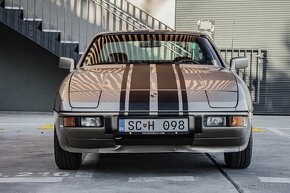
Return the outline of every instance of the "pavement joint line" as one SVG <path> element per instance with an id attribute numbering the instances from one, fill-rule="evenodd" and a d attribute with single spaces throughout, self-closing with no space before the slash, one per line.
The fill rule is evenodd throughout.
<path id="1" fill-rule="evenodd" d="M 16 177 L 12 178 L 0 178 L 0 183 L 50 183 L 63 182 L 61 181 L 65 178 L 63 177 Z"/>
<path id="2" fill-rule="evenodd" d="M 290 130 L 290 128 L 286 127 L 263 127 L 267 129 L 270 128 L 268 129 L 273 129 L 286 130 Z"/>
<path id="3" fill-rule="evenodd" d="M 273 177 L 258 177 L 258 178 L 261 182 L 272 183 L 285 183 L 290 184 L 290 178 Z"/>
<path id="4" fill-rule="evenodd" d="M 170 181 L 177 182 L 191 182 L 195 181 L 194 177 L 192 176 L 164 176 L 160 177 L 129 177 L 128 181 L 129 183 L 144 182 L 146 183 L 151 182 L 166 182 Z"/>
<path id="5" fill-rule="evenodd" d="M 267 126 L 266 130 L 267 129 L 278 135 L 288 137 L 290 137 L 290 135 L 289 135 L 286 133 L 280 130 L 282 128 L 268 128 Z"/>
<path id="6" fill-rule="evenodd" d="M 75 176 L 77 178 L 89 178 L 93 177 L 93 176 L 95 169 L 95 164 L 90 163 L 99 159 L 99 155 L 98 154 L 88 153 L 85 157 L 83 161 L 82 160 L 82 165 L 78 171 L 77 172 Z M 87 163 L 88 164 L 90 165 L 87 167 L 85 167 Z"/>
<path id="7" fill-rule="evenodd" d="M 238 193 L 242 193 L 244 192 L 238 184 L 234 182 L 234 180 L 223 170 L 215 160 L 215 159 L 211 157 L 208 153 L 203 154 L 209 159 L 209 160 L 216 168 L 230 183 L 234 186 Z"/>

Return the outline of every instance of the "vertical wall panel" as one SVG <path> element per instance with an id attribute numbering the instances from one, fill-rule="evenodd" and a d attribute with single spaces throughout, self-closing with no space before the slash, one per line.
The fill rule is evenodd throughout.
<path id="1" fill-rule="evenodd" d="M 263 68 L 261 74 L 260 103 L 255 105 L 255 113 L 264 114 L 270 113 L 273 114 L 290 114 L 290 59 L 289 55 L 290 51 L 290 0 L 258 0 L 254 1 L 250 0 L 221 0 L 217 1 L 211 0 L 176 0 L 176 20 L 175 22 L 176 30 L 197 30 L 197 21 L 200 19 L 209 19 L 215 21 L 215 32 L 214 36 L 216 44 L 220 48 L 226 48 L 231 49 L 232 37 L 234 40 L 234 48 L 259 49 L 265 50 L 263 62 Z"/>

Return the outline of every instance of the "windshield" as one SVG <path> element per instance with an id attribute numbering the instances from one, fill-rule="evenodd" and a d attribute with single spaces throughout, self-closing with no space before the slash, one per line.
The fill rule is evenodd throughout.
<path id="1" fill-rule="evenodd" d="M 103 64 L 121 64 L 144 63 L 187 63 L 196 64 L 217 65 L 221 65 L 209 41 L 205 38 L 193 35 L 182 35 L 174 34 L 170 35 L 166 34 L 124 34 L 122 35 L 105 35 L 98 38 L 92 43 L 90 48 L 87 53 L 83 64 L 84 66 Z"/>

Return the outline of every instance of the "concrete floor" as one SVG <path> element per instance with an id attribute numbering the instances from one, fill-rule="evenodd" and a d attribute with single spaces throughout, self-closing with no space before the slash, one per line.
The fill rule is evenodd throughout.
<path id="1" fill-rule="evenodd" d="M 0 192 L 11 193 L 32 193 L 37 192 L 41 193 L 54 192 L 70 193 L 79 192 L 135 192 L 198 192 L 202 193 L 221 192 L 225 193 L 238 192 L 252 192 L 256 193 L 279 192 L 283 193 L 290 192 L 290 156 L 289 152 L 290 140 L 290 117 L 264 116 L 254 116 L 254 151 L 252 163 L 248 169 L 240 170 L 226 169 L 223 160 L 223 154 L 191 154 L 187 153 L 173 154 L 125 154 L 103 155 L 88 154 L 84 159 L 82 167 L 79 171 L 61 171 L 54 165 L 53 144 L 53 131 L 51 127 L 53 120 L 53 114 L 32 114 L 0 112 Z"/>

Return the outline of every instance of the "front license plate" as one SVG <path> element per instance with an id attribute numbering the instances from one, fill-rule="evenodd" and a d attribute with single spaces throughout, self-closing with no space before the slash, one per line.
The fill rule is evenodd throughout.
<path id="1" fill-rule="evenodd" d="M 173 119 L 119 119 L 119 133 L 126 133 L 153 134 L 164 134 L 171 133 L 175 134 L 184 133 L 188 133 L 188 120 L 187 118 L 183 118 L 177 119 L 171 118 Z"/>

